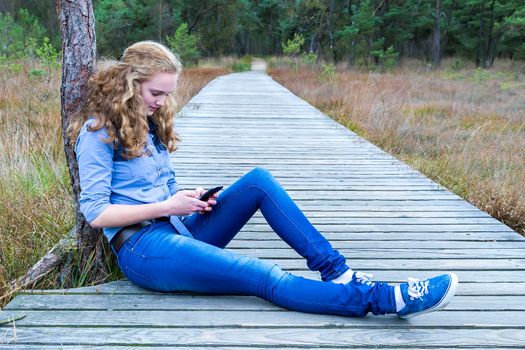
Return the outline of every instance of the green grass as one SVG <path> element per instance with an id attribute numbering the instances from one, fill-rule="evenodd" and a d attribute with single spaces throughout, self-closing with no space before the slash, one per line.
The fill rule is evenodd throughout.
<path id="1" fill-rule="evenodd" d="M 229 69 L 233 72 L 239 72 L 250 71 L 251 69 L 251 57 L 249 56 L 244 56 L 239 59 L 234 61 L 229 67 Z"/>
<path id="2" fill-rule="evenodd" d="M 35 60 L 9 63 L 18 69 L 4 70 L 0 76 L 1 82 L 0 97 L 0 219 L 3 223 L 0 227 L 0 297 L 4 296 L 9 282 L 26 272 L 28 268 L 42 257 L 73 225 L 74 211 L 72 206 L 69 179 L 60 135 L 59 72 L 56 68 L 52 75 L 42 74 L 34 75 L 35 71 L 50 71 Z M 42 286 L 52 286 L 51 279 L 42 282 Z M 4 298 L 0 302 L 0 307 L 8 299 Z"/>

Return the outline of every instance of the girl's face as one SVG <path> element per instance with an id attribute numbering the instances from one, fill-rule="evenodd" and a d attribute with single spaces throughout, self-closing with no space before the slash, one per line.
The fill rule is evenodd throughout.
<path id="1" fill-rule="evenodd" d="M 140 87 L 140 93 L 144 101 L 146 108 L 146 115 L 150 116 L 160 107 L 164 105 L 167 96 L 176 89 L 177 81 L 177 74 L 173 73 L 162 72 L 155 75 L 150 79 L 142 83 Z"/>

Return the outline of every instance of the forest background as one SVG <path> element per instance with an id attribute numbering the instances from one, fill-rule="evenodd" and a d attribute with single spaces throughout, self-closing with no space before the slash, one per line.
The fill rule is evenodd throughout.
<path id="1" fill-rule="evenodd" d="M 522 1 L 470 0 L 347 0 L 259 1 L 237 0 L 93 0 L 98 56 L 117 58 L 124 48 L 137 40 L 152 39 L 164 43 L 179 53 L 186 67 L 177 91 L 177 102 L 182 106 L 206 84 L 218 75 L 249 68 L 250 56 L 264 57 L 269 64 L 268 73 L 279 82 L 342 124 L 399 158 L 521 233 L 525 234 L 525 66 L 525 5 Z M 65 163 L 60 124 L 60 35 L 54 0 L 2 0 L 0 4 L 0 222 L 0 308 L 11 298 L 10 281 L 22 275 L 74 226 L 74 216 L 68 171 Z M 89 279 L 86 267 L 73 264 L 73 272 L 58 271 L 41 282 L 40 287 L 78 286 L 98 282 Z M 121 277 L 108 260 L 108 279 Z"/>
<path id="2" fill-rule="evenodd" d="M 279 55 L 283 52 L 282 44 L 298 33 L 304 38 L 303 52 L 316 54 L 318 58 L 331 62 L 347 61 L 351 66 L 377 64 L 387 56 L 397 59 L 412 58 L 422 59 L 438 64 L 441 56 L 461 57 L 475 62 L 478 67 L 491 67 L 497 58 L 525 59 L 525 2 L 518 0 L 405 0 L 231 0 L 94 0 L 98 54 L 116 57 L 131 43 L 146 38 L 166 42 L 166 36 L 173 36 L 178 28 L 185 23 L 188 32 L 194 36 L 199 53 L 205 56 L 233 55 Z M 0 3 L 0 31 L 2 35 L 1 54 L 9 57 L 26 54 L 20 45 L 29 39 L 39 43 L 46 35 L 55 48 L 61 47 L 54 0 L 5 0 Z"/>

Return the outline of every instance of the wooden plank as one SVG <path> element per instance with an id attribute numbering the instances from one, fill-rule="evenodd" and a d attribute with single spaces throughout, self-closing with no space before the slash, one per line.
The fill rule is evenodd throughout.
<path id="1" fill-rule="evenodd" d="M 510 270 L 525 276 L 525 259 L 483 259 L 479 258 L 467 259 L 393 259 L 379 258 L 377 259 L 352 259 L 352 265 L 354 269 L 366 271 L 374 269 L 377 270 L 389 270 L 393 268 L 404 269 L 407 271 L 419 271 L 446 270 L 451 271 L 470 270 L 487 271 Z M 272 258 L 264 260 L 281 266 L 285 270 L 292 271 L 305 269 L 306 263 L 304 259 L 297 259 Z"/>
<path id="2" fill-rule="evenodd" d="M 482 221 L 494 220 L 492 217 L 484 213 L 465 210 L 466 211 L 455 211 L 451 210 L 447 211 L 425 211 L 424 209 L 419 211 L 400 210 L 392 211 L 387 211 L 353 210 L 349 209 L 345 210 L 338 210 L 337 207 L 331 207 L 324 210 L 308 209 L 302 209 L 308 218 L 346 218 L 347 220 L 360 219 L 381 219 L 392 218 L 415 219 L 427 219 L 431 220 L 438 219 L 452 219 L 452 218 L 460 220 L 471 219 L 486 219 Z M 259 212 L 254 215 L 254 219 L 263 218 L 263 217 Z"/>
<path id="3" fill-rule="evenodd" d="M 255 348 L 247 344 L 247 346 L 236 346 L 232 347 L 214 346 L 208 347 L 193 346 L 189 347 L 183 346 L 162 346 L 162 350 L 252 350 Z M 27 350 L 31 349 L 36 350 L 47 350 L 51 349 L 55 350 L 57 349 L 56 345 L 39 345 L 36 348 L 34 345 L 16 344 L 9 344 L 9 349 L 22 350 Z M 59 349 L 62 350 L 77 350 L 82 349 L 99 350 L 108 349 L 107 345 L 98 346 L 96 345 L 61 345 Z M 110 349 L 119 350 L 151 349 L 151 347 L 146 345 L 142 346 L 139 343 L 131 346 L 123 345 L 112 345 Z M 460 348 L 456 347 L 455 350 L 486 350 L 486 348 Z M 291 347 L 287 346 L 285 350 L 304 350 L 305 346 L 297 347 Z M 390 347 L 387 349 L 396 350 L 403 350 L 407 348 L 403 347 Z M 339 350 L 342 348 L 323 347 L 324 350 Z M 351 348 L 355 350 L 362 350 L 369 349 L 371 348 L 353 347 Z M 436 350 L 450 350 L 450 348 L 432 348 Z M 509 348 L 497 348 L 500 349 L 511 349 Z"/>
<path id="4" fill-rule="evenodd" d="M 414 322 L 407 322 L 389 317 L 379 317 L 372 324 L 369 319 L 327 315 L 311 315 L 305 318 L 303 313 L 278 310 L 259 310 L 251 312 L 222 309 L 218 310 L 192 310 L 188 311 L 148 310 L 138 310 L 130 308 L 126 310 L 96 310 L 72 311 L 54 310 L 53 312 L 28 310 L 22 313 L 26 316 L 15 323 L 18 330 L 27 327 L 65 327 L 70 326 L 87 327 L 159 327 L 180 328 L 217 327 L 240 328 L 283 328 L 288 327 L 321 328 L 343 327 L 347 329 L 361 327 L 380 328 L 384 327 L 393 328 L 409 329 L 428 327 L 442 327 L 445 323 L 448 328 L 459 327 L 465 329 L 525 328 L 525 322 L 521 311 L 482 311 L 467 309 L 468 311 L 442 311 L 420 317 Z M 11 313 L 3 311 L 0 315 L 4 320 Z M 7 328 L 13 325 L 9 324 L 2 327 Z M 16 312 L 11 315 L 16 316 Z"/>
<path id="5" fill-rule="evenodd" d="M 342 248 L 337 250 L 350 260 L 359 259 L 377 259 L 379 256 L 382 259 L 422 259 L 426 258 L 434 260 L 441 259 L 525 259 L 525 250 L 521 249 L 440 249 L 420 249 L 409 246 L 403 248 L 360 248 L 352 249 Z M 258 257 L 264 259 L 301 259 L 300 255 L 289 248 L 277 249 L 241 248 L 228 248 L 227 250 L 238 254 Z"/>
<path id="6" fill-rule="evenodd" d="M 258 328 L 254 329 L 236 328 L 145 328 L 141 327 L 133 328 L 112 327 L 108 328 L 58 327 L 51 328 L 25 327 L 16 330 L 17 343 L 37 345 L 44 344 L 67 345 L 128 345 L 141 344 L 151 346 L 232 346 L 277 347 L 301 346 L 314 347 L 390 347 L 421 348 L 422 343 L 427 347 L 446 347 L 450 348 L 475 346 L 488 348 L 509 347 L 525 347 L 525 332 L 520 332 L 513 329 L 449 329 L 444 327 L 434 328 L 414 328 L 410 330 L 391 328 L 378 328 L 368 327 L 347 329 L 336 326 L 328 329 L 318 328 Z M 13 339 L 13 329 L 7 328 L 3 339 Z"/>
<path id="7" fill-rule="evenodd" d="M 327 239 L 332 242 L 339 241 L 365 240 L 370 241 L 405 241 L 409 240 L 420 241 L 450 241 L 467 242 L 474 241 L 497 242 L 513 241 L 516 242 L 523 242 L 524 238 L 514 233 L 503 231 L 504 232 L 493 231 L 489 232 L 485 231 L 472 232 L 474 231 L 460 231 L 443 229 L 430 232 L 423 230 L 405 230 L 401 231 L 385 230 L 375 230 L 371 227 L 361 230 L 354 227 L 346 227 L 346 229 L 331 228 L 328 231 L 325 227 L 319 229 Z M 264 226 L 256 227 L 250 225 L 237 234 L 236 239 L 240 239 L 248 241 L 262 241 L 279 239 L 278 237 L 271 229 Z M 345 235 L 346 232 L 351 235 Z"/>
<path id="8" fill-rule="evenodd" d="M 349 172 L 346 170 L 338 171 L 335 169 L 328 174 L 325 169 L 319 168 L 302 171 L 296 168 L 278 169 L 274 167 L 268 167 L 277 180 L 282 182 L 286 179 L 291 179 L 299 181 L 313 181 L 318 183 L 327 182 L 337 183 L 344 180 L 355 182 L 357 185 L 360 181 L 384 183 L 389 180 L 395 182 L 405 180 L 412 180 L 420 182 L 426 182 L 430 184 L 434 184 L 431 180 L 421 178 L 416 174 L 408 172 L 395 172 L 383 171 L 374 173 L 372 168 L 370 171 L 359 171 Z M 209 168 L 203 169 L 192 167 L 183 168 L 179 167 L 176 170 L 177 176 L 190 178 L 201 176 L 205 177 L 209 180 L 214 180 L 209 175 Z M 228 178 L 230 182 L 234 180 L 253 169 L 253 167 L 235 168 L 230 167 L 229 169 L 223 169 L 217 179 Z M 225 184 L 230 183 L 226 179 Z"/>
<path id="9" fill-rule="evenodd" d="M 489 273 L 478 271 L 459 271 L 460 279 L 460 283 L 457 291 L 457 295 L 485 296 L 497 295 L 498 296 L 525 295 L 525 283 L 522 276 L 518 276 L 513 272 Z M 101 295 L 108 294 L 115 295 L 119 294 L 134 295 L 169 295 L 164 293 L 159 293 L 152 291 L 143 289 L 126 280 L 121 280 L 107 283 L 95 286 L 69 289 L 47 290 L 28 290 L 19 295 L 8 307 L 8 309 L 24 307 L 30 298 L 25 299 L 27 294 L 63 295 L 76 294 L 74 295 L 91 294 Z M 408 274 L 404 271 L 373 271 L 366 271 L 374 274 L 374 280 L 379 281 L 385 281 L 391 283 L 400 283 L 405 281 Z M 307 270 L 296 272 L 297 275 L 316 280 L 320 279 L 318 273 Z M 421 272 L 418 276 L 422 278 L 426 278 L 438 274 L 443 273 L 443 271 Z M 234 296 L 235 300 L 239 302 L 245 298 L 254 298 L 248 297 Z M 185 295 L 185 293 L 172 293 L 175 295 Z M 216 297 L 223 298 L 223 296 L 217 296 Z"/>
<path id="10" fill-rule="evenodd" d="M 216 152 L 220 154 L 225 154 L 224 150 L 234 150 L 244 154 L 251 152 L 256 155 L 261 155 L 266 153 L 264 152 L 275 153 L 281 151 L 287 153 L 293 152 L 297 153 L 306 150 L 315 151 L 319 154 L 332 154 L 332 152 L 345 154 L 349 154 L 355 157 L 374 158 L 383 157 L 387 159 L 397 159 L 392 156 L 378 149 L 371 146 L 364 146 L 355 142 L 352 143 L 348 142 L 342 144 L 332 145 L 328 145 L 320 143 L 315 145 L 315 148 L 302 147 L 298 144 L 291 144 L 284 148 L 280 144 L 256 145 L 258 144 L 238 146 L 240 145 L 233 146 L 225 143 L 203 143 L 202 141 L 196 142 L 191 139 L 185 139 L 178 145 L 181 151 L 177 156 L 183 153 L 190 152 L 202 156 L 204 152 L 199 152 L 194 146 L 198 146 L 210 152 Z"/>
<path id="11" fill-rule="evenodd" d="M 373 199 L 391 199 L 397 201 L 407 199 L 427 201 L 432 200 L 454 200 L 458 199 L 455 195 L 438 190 L 427 190 L 397 191 L 393 193 L 389 191 L 380 191 L 376 190 L 372 191 L 355 191 L 348 189 L 328 191 L 322 190 L 307 190 L 303 191 L 297 190 L 290 190 L 289 195 L 293 198 L 299 200 L 305 200 L 323 198 L 329 198 L 332 200 L 340 200 L 342 201 L 355 199 L 360 200 L 364 198 Z"/>
<path id="12" fill-rule="evenodd" d="M 303 175 L 307 175 L 311 177 L 315 177 L 324 169 L 328 166 L 333 166 L 333 173 L 349 173 L 361 175 L 404 175 L 406 176 L 411 175 L 415 176 L 412 170 L 400 167 L 356 164 L 352 165 L 344 164 L 336 164 L 319 161 L 309 163 L 308 169 L 303 168 Z M 182 161 L 178 162 L 178 171 L 190 171 L 202 163 L 208 163 L 207 171 L 213 170 L 219 172 L 227 171 L 233 169 L 239 169 L 243 174 L 256 167 L 260 167 L 267 168 L 271 171 L 277 167 L 276 163 L 270 163 L 266 161 L 258 159 L 253 159 L 248 162 L 237 163 L 233 162 L 217 162 L 214 160 L 203 158 L 197 163 Z M 295 164 L 287 162 L 283 162 L 278 166 L 293 168 L 297 171 L 301 171 L 302 166 L 306 166 L 306 164 Z"/>
<path id="13" fill-rule="evenodd" d="M 213 296 L 190 294 L 162 294 L 134 295 L 126 296 L 115 294 L 98 295 L 88 294 L 84 295 L 74 294 L 21 295 L 19 299 L 0 312 L 0 319 L 8 319 L 13 312 L 37 310 L 72 311 L 90 310 L 107 311 L 123 310 L 194 311 L 194 312 L 207 310 L 224 311 L 269 311 L 274 310 L 287 311 L 261 299 L 253 297 L 235 296 L 225 296 L 219 295 Z M 447 307 L 445 311 L 507 311 L 511 312 L 525 311 L 525 295 L 511 295 L 507 296 L 497 295 L 457 295 Z M 32 321 L 28 318 L 17 322 L 17 324 L 25 324 Z M 490 290 L 490 284 L 485 284 L 483 290 Z M 525 326 L 525 318 L 522 316 L 522 321 Z M 268 319 L 275 318 L 269 314 Z M 343 290 L 345 286 L 338 286 Z M 332 319 L 331 315 L 326 319 Z"/>
<path id="14" fill-rule="evenodd" d="M 289 184 L 285 182 L 280 184 L 289 191 L 308 191 L 315 187 L 319 190 L 324 191 L 334 191 L 334 184 L 336 188 L 344 188 L 343 191 L 358 191 L 366 193 L 373 191 L 387 191 L 395 193 L 398 192 L 423 191 L 443 191 L 438 185 L 430 184 L 413 185 L 394 182 L 393 183 L 387 184 L 357 184 L 353 183 L 345 184 L 341 183 L 333 184 L 335 183 L 299 184 Z M 188 188 L 207 185 L 210 187 L 214 185 L 217 180 L 210 181 L 209 179 L 204 179 L 201 181 L 198 179 L 187 180 L 181 178 L 178 182 Z M 220 183 L 229 183 L 237 179 L 230 179 L 225 181 L 220 181 Z"/>
<path id="15" fill-rule="evenodd" d="M 395 189 L 397 184 L 403 190 L 407 190 L 403 187 L 415 186 L 416 189 L 426 186 L 435 189 L 442 189 L 441 186 L 427 179 L 415 179 L 412 177 L 402 177 L 386 176 L 381 178 L 361 179 L 358 177 L 344 176 L 339 177 L 333 176 L 316 179 L 309 177 L 304 177 L 301 179 L 299 175 L 295 174 L 291 176 L 278 178 L 278 180 L 283 186 L 296 187 L 302 186 L 305 190 L 313 186 L 318 186 L 322 188 L 325 186 L 332 186 L 332 190 L 336 186 L 349 186 L 350 188 L 365 189 L 372 189 L 378 187 L 389 187 Z M 192 175 L 178 172 L 177 179 L 179 183 L 207 183 L 211 181 L 218 181 L 222 183 L 229 184 L 238 179 L 241 174 L 221 175 L 221 177 L 215 177 L 211 179 L 205 173 L 198 173 L 196 172 Z"/>
<path id="16" fill-rule="evenodd" d="M 316 226 L 319 231 L 327 233 L 341 233 L 352 234 L 356 232 L 377 233 L 409 233 L 417 240 L 417 236 L 426 235 L 426 233 L 439 232 L 466 232 L 479 234 L 481 238 L 484 233 L 496 232 L 501 233 L 507 232 L 512 236 L 517 234 L 509 228 L 501 224 L 486 224 L 480 225 L 476 224 L 454 225 L 434 225 L 430 224 L 426 225 L 421 224 L 407 225 L 377 224 L 371 223 L 367 225 L 363 224 L 354 224 L 348 223 L 339 225 L 327 224 L 317 224 Z M 255 224 L 250 223 L 243 231 L 258 232 L 268 231 L 268 227 L 267 223 Z M 523 237 L 517 237 L 516 240 L 523 240 Z M 501 235 L 502 239 L 506 236 Z"/>
<path id="17" fill-rule="evenodd" d="M 376 225 L 380 224 L 389 225 L 450 225 L 496 225 L 500 227 L 501 223 L 493 218 L 488 217 L 474 218 L 463 218 L 459 217 L 449 218 L 432 218 L 400 217 L 374 218 L 370 217 L 362 218 L 355 217 L 351 218 L 347 217 L 318 217 L 312 215 L 308 215 L 310 222 L 316 226 L 325 225 L 335 225 L 339 224 L 362 225 L 372 224 Z M 250 223 L 255 225 L 266 224 L 267 222 L 263 217 L 256 217 L 250 220 Z"/>
<path id="18" fill-rule="evenodd" d="M 239 346 L 229 347 L 218 346 L 206 347 L 193 346 L 189 347 L 183 346 L 163 346 L 162 350 L 242 350 L 252 350 L 255 348 L 249 345 L 238 347 Z M 32 345 L 18 344 L 10 344 L 8 349 L 19 349 L 28 350 L 26 349 L 40 350 L 57 349 L 56 345 L 39 345 L 38 348 Z M 62 350 L 70 350 L 87 349 L 94 350 L 107 349 L 107 345 L 101 346 L 91 345 L 61 345 L 59 349 Z M 137 345 L 130 346 L 124 345 L 112 345 L 110 349 L 121 350 L 150 349 L 152 347 Z M 486 350 L 486 348 L 457 348 L 456 346 L 455 350 Z M 291 347 L 287 346 L 286 350 L 304 350 L 305 346 L 297 347 Z M 324 350 L 339 350 L 342 348 L 323 347 Z M 402 347 L 390 347 L 387 349 L 398 350 L 402 350 L 406 348 Z M 370 349 L 371 348 L 353 347 L 351 349 L 358 350 Z M 432 349 L 440 350 L 451 349 L 449 348 L 434 348 Z M 511 349 L 509 348 L 497 348 L 500 349 Z"/>
<path id="19" fill-rule="evenodd" d="M 485 256 L 485 253 L 494 250 L 517 250 L 525 255 L 525 241 L 502 241 L 498 242 L 476 241 L 462 242 L 464 241 L 437 241 L 433 240 L 425 241 L 418 240 L 410 241 L 378 241 L 344 240 L 340 241 L 334 241 L 330 243 L 337 250 L 350 249 L 358 251 L 362 249 L 432 249 L 436 251 L 443 249 L 468 249 L 480 252 L 477 256 Z M 244 240 L 237 237 L 226 246 L 230 249 L 246 248 L 255 249 L 290 249 L 287 243 L 279 239 L 257 240 Z"/>

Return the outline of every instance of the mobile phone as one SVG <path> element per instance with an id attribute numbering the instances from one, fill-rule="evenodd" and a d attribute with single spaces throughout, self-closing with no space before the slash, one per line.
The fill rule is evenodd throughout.
<path id="1" fill-rule="evenodd" d="M 213 194 L 217 193 L 219 191 L 224 187 L 222 186 L 218 186 L 208 190 L 198 198 L 198 199 L 202 201 L 206 201 L 213 196 Z"/>

